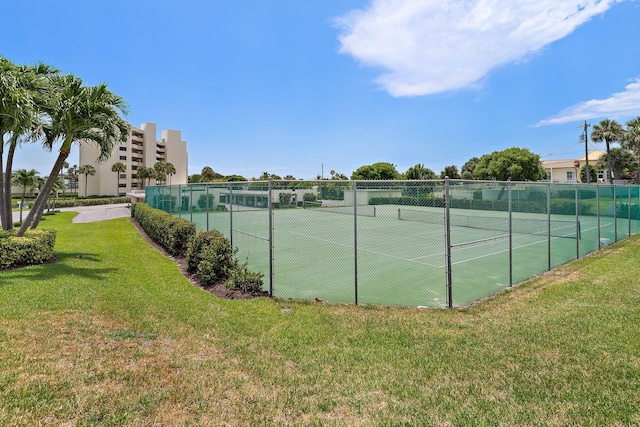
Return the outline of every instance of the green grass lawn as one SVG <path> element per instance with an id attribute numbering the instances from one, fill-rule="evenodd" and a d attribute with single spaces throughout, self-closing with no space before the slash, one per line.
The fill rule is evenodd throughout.
<path id="1" fill-rule="evenodd" d="M 223 301 L 190 284 L 171 261 L 153 250 L 126 218 L 96 223 L 71 224 L 73 213 L 67 212 L 47 218 L 40 226 L 58 229 L 57 263 L 0 272 L 0 425 L 472 425 L 640 425 L 640 238 L 634 237 L 472 307 L 453 310 L 319 304 L 281 300 Z"/>

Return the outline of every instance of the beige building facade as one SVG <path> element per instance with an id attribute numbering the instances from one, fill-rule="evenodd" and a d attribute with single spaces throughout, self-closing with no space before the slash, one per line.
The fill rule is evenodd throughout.
<path id="1" fill-rule="evenodd" d="M 546 171 L 549 177 L 549 182 L 556 183 L 565 183 L 570 184 L 581 183 L 580 174 L 580 170 L 586 163 L 586 156 L 575 159 L 551 160 L 544 160 L 541 162 L 542 166 Z M 590 169 L 595 168 L 598 161 L 606 153 L 600 150 L 595 150 L 590 152 L 588 157 Z M 605 170 L 600 170 L 596 169 L 597 182 L 605 182 Z"/>
<path id="2" fill-rule="evenodd" d="M 92 176 L 79 175 L 79 196 L 106 195 L 118 195 L 123 196 L 130 192 L 143 190 L 147 182 L 137 177 L 137 169 L 141 166 L 152 168 L 156 163 L 161 161 L 173 164 L 177 172 L 166 179 L 169 184 L 186 184 L 188 180 L 188 156 L 186 142 L 182 140 L 181 131 L 177 130 L 162 130 L 161 139 L 157 140 L 157 128 L 155 123 L 144 123 L 138 128 L 131 126 L 130 132 L 126 142 L 118 145 L 114 149 L 109 159 L 98 164 L 99 149 L 92 143 L 80 143 L 79 158 L 79 166 L 91 164 L 97 172 Z M 126 168 L 125 172 L 117 173 L 112 171 L 113 163 L 122 162 Z M 152 179 L 150 185 L 157 183 Z"/>

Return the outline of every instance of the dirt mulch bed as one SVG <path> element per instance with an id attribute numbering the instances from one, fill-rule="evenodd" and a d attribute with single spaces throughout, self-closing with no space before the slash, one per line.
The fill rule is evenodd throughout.
<path id="1" fill-rule="evenodd" d="M 186 278 L 193 284 L 219 297 L 227 299 L 240 300 L 251 299 L 257 297 L 269 297 L 269 293 L 265 291 L 254 293 L 243 292 L 238 290 L 228 289 L 225 285 L 224 281 L 220 281 L 212 285 L 207 285 L 199 278 L 197 274 L 191 273 L 187 271 L 187 263 L 185 257 L 178 257 L 171 255 L 163 248 L 150 238 L 136 220 L 132 216 L 131 221 L 145 240 L 157 250 L 176 264 L 183 275 Z"/>

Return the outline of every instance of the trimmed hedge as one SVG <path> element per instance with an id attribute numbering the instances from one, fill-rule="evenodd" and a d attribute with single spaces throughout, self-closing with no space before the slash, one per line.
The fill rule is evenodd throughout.
<path id="1" fill-rule="evenodd" d="M 449 207 L 454 208 L 476 210 L 499 211 L 507 212 L 509 209 L 509 204 L 508 200 L 486 200 L 478 199 L 474 197 L 474 199 L 459 199 L 451 198 Z M 401 197 L 379 198 L 371 198 L 368 204 L 375 205 L 423 206 L 440 207 L 444 207 L 444 200 L 439 197 L 420 198 L 409 196 Z M 512 212 L 539 213 L 546 213 L 547 208 L 546 203 L 546 192 L 543 199 L 536 201 L 535 195 L 532 200 L 512 200 Z M 575 215 L 575 200 L 565 199 L 552 199 L 550 205 L 552 214 Z M 580 201 L 578 205 L 580 215 L 594 215 L 592 204 Z"/>
<path id="2" fill-rule="evenodd" d="M 16 237 L 14 232 L 0 231 L 0 269 L 4 269 L 13 267 L 45 263 L 54 256 L 54 249 L 56 237 L 56 230 L 28 230 L 23 237 Z"/>
<path id="3" fill-rule="evenodd" d="M 189 240 L 196 234 L 196 228 L 195 224 L 186 220 L 175 217 L 161 210 L 153 208 L 144 203 L 134 203 L 131 207 L 131 216 L 135 218 L 148 235 L 172 255 L 185 256 Z"/>
<path id="4" fill-rule="evenodd" d="M 64 208 L 82 206 L 91 206 L 111 204 L 130 203 L 130 198 L 126 197 L 114 197 L 110 198 L 97 198 L 75 199 L 67 200 L 69 199 L 64 199 L 56 198 L 55 203 L 55 208 Z M 48 203 L 53 203 L 53 198 L 50 198 Z"/>
<path id="5" fill-rule="evenodd" d="M 416 206 L 444 207 L 444 199 L 439 197 L 426 197 L 404 196 L 401 197 L 381 197 L 371 198 L 369 202 L 370 205 L 393 205 Z"/>

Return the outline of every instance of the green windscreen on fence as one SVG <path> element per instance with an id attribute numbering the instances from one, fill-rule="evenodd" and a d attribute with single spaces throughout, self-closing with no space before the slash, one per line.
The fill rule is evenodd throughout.
<path id="1" fill-rule="evenodd" d="M 444 180 L 418 181 L 271 180 L 264 181 L 203 183 L 166 186 L 146 186 L 146 203 L 195 223 L 198 230 L 218 229 L 232 242 L 240 262 L 246 262 L 251 270 L 264 273 L 265 288 L 278 297 L 341 302 L 436 307 L 463 306 L 640 231 L 640 192 L 637 185 L 617 186 L 605 184 L 552 184 L 548 183 Z"/>

